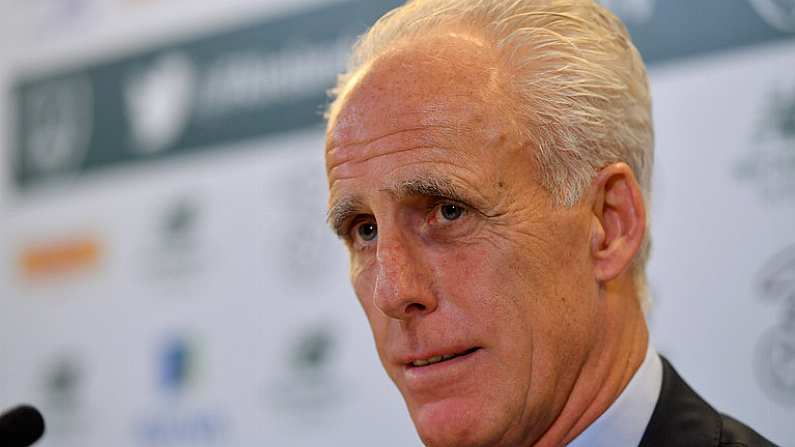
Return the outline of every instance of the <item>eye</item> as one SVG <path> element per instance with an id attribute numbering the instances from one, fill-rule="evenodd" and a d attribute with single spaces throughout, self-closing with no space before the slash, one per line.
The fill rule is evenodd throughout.
<path id="1" fill-rule="evenodd" d="M 453 221 L 461 217 L 464 211 L 460 205 L 449 203 L 448 204 L 444 204 L 439 207 L 439 212 L 442 218 L 448 221 Z"/>
<path id="2" fill-rule="evenodd" d="M 377 226 L 375 223 L 366 221 L 358 224 L 354 227 L 353 231 L 356 237 L 365 242 L 369 242 L 377 238 Z"/>

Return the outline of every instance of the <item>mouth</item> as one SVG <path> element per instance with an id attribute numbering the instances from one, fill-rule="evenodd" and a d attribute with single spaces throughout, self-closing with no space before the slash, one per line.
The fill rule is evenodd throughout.
<path id="1" fill-rule="evenodd" d="M 475 347 L 462 352 L 438 355 L 423 359 L 416 359 L 406 364 L 406 366 L 410 368 L 422 368 L 456 359 L 471 355 L 480 349 L 480 347 Z"/>

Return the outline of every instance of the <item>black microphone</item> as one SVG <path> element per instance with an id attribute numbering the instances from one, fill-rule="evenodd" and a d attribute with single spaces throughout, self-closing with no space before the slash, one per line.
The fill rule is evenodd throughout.
<path id="1" fill-rule="evenodd" d="M 44 419 L 39 411 L 30 405 L 21 405 L 7 411 L 0 416 L 0 444 L 4 447 L 28 447 L 38 440 L 43 435 L 45 428 Z"/>

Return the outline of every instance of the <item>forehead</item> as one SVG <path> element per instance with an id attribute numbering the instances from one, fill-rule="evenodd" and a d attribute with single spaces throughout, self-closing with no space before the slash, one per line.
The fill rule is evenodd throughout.
<path id="1" fill-rule="evenodd" d="M 330 123 L 327 144 L 327 154 L 330 165 L 356 155 L 356 148 L 363 149 L 371 142 L 394 135 L 436 129 L 435 136 L 453 138 L 462 134 L 483 133 L 482 137 L 488 138 L 505 131 L 504 126 L 496 125 L 497 110 L 501 105 L 496 58 L 492 51 L 477 40 L 454 34 L 447 34 L 392 50 L 372 63 L 340 99 L 341 107 Z"/>

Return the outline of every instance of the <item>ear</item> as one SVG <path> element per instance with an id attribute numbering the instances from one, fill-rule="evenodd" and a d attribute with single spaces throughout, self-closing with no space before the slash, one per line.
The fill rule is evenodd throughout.
<path id="1" fill-rule="evenodd" d="M 593 209 L 591 251 L 594 267 L 595 279 L 601 283 L 614 279 L 631 266 L 633 259 L 641 247 L 646 229 L 646 210 L 640 187 L 630 167 L 624 162 L 608 165 L 599 172 L 592 183 Z"/>

